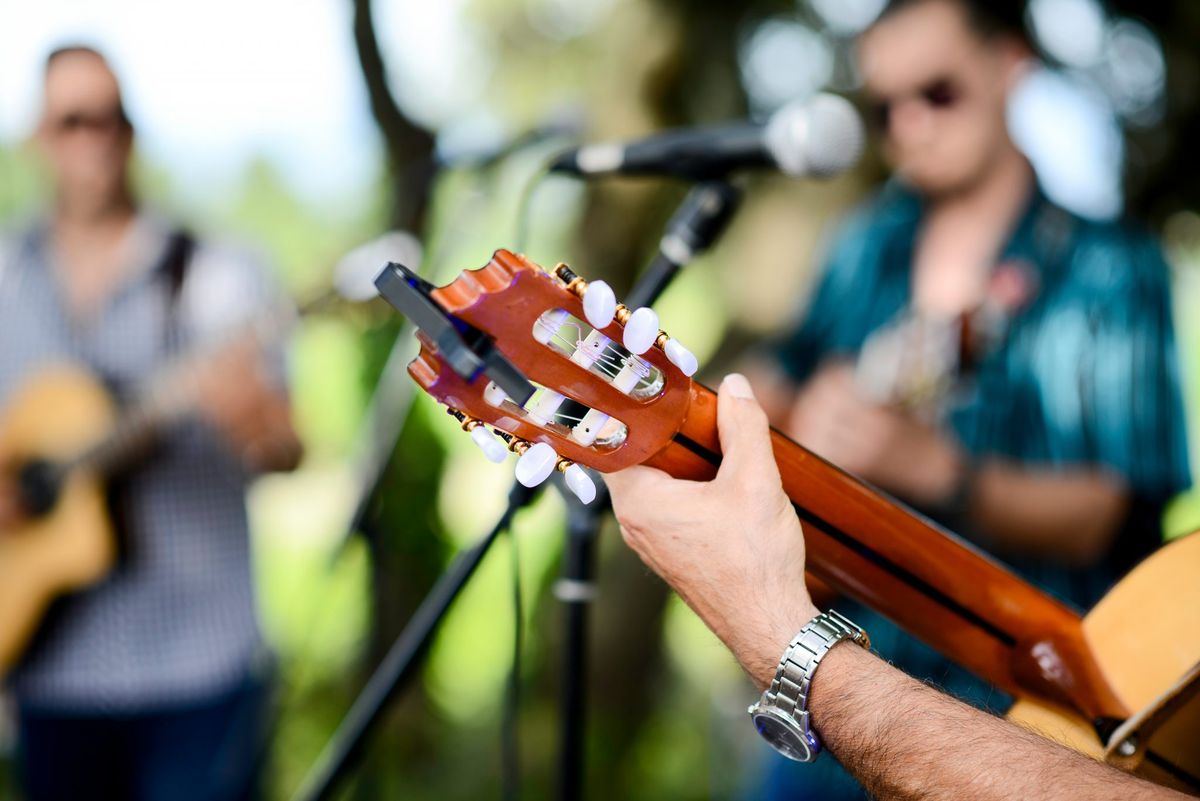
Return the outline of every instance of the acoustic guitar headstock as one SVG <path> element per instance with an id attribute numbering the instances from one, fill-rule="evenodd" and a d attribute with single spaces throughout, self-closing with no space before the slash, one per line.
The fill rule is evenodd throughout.
<path id="1" fill-rule="evenodd" d="M 586 282 L 563 264 L 548 272 L 522 256 L 500 249 L 485 267 L 464 272 L 446 286 L 434 289 L 399 265 L 389 264 L 376 282 L 383 296 L 417 323 L 422 349 L 408 370 L 420 387 L 442 404 L 492 461 L 502 462 L 510 451 L 518 454 L 517 479 L 532 487 L 558 470 L 564 472 L 567 485 L 586 502 L 596 493 L 590 479 L 576 464 L 609 473 L 645 461 L 668 445 L 682 424 L 691 399 L 691 378 L 697 367 L 695 356 L 659 328 L 657 316 L 649 309 L 630 310 L 619 304 L 605 282 Z"/>

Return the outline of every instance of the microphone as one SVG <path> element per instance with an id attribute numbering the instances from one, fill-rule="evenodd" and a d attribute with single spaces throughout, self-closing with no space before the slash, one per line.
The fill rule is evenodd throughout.
<path id="1" fill-rule="evenodd" d="M 864 147 L 865 133 L 862 121 L 850 102 L 839 96 L 822 92 L 802 102 L 791 103 L 773 114 L 766 123 L 736 122 L 707 127 L 678 129 L 654 135 L 634 142 L 585 145 L 564 152 L 551 163 L 551 171 L 584 176 L 616 174 L 639 175 L 666 175 L 698 180 L 723 177 L 733 170 L 748 168 L 775 168 L 792 177 L 830 177 L 856 165 Z"/>

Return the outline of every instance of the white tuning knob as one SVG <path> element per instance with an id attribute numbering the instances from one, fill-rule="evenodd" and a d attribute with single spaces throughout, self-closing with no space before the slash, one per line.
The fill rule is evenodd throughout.
<path id="1" fill-rule="evenodd" d="M 673 338 L 668 338 L 665 343 L 663 349 L 668 359 L 687 376 L 691 376 L 698 370 L 698 362 L 697 357 L 677 340 Z"/>
<path id="2" fill-rule="evenodd" d="M 600 329 L 609 325 L 615 316 L 616 306 L 616 298 L 614 292 L 605 281 L 595 281 L 588 284 L 583 297 L 583 305 L 585 316 L 593 328 Z"/>
<path id="3" fill-rule="evenodd" d="M 508 397 L 504 390 L 493 382 L 489 382 L 484 390 L 484 399 L 490 404 L 497 407 L 501 406 Z"/>
<path id="4" fill-rule="evenodd" d="M 567 486 L 576 497 L 585 504 L 589 504 L 595 499 L 597 492 L 595 483 L 587 473 L 577 464 L 571 464 L 564 472 L 564 479 Z"/>
<path id="5" fill-rule="evenodd" d="M 559 458 L 554 449 L 546 443 L 536 443 L 524 452 L 517 461 L 515 472 L 516 478 L 522 485 L 530 488 L 538 486 L 543 482 L 553 473 Z"/>
<path id="6" fill-rule="evenodd" d="M 473 442 L 481 449 L 488 460 L 497 464 L 505 461 L 508 453 L 507 447 L 481 424 L 471 429 L 470 436 Z"/>
<path id="7" fill-rule="evenodd" d="M 657 314 L 651 309 L 647 307 L 640 307 L 632 313 L 625 325 L 623 335 L 623 344 L 631 353 L 640 355 L 651 348 L 659 332 L 659 322 Z"/>

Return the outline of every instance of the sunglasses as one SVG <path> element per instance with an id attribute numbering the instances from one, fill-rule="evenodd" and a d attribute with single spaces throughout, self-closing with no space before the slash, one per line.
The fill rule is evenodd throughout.
<path id="1" fill-rule="evenodd" d="M 913 93 L 900 95 L 889 98 L 876 98 L 870 102 L 871 119 L 880 130 L 886 131 L 889 127 L 892 111 L 897 104 L 906 99 L 910 98 L 918 100 L 931 109 L 942 111 L 952 109 L 962 100 L 963 92 L 959 84 L 948 78 L 939 78 L 930 82 Z"/>
<path id="2" fill-rule="evenodd" d="M 92 111 L 79 111 L 67 112 L 51 123 L 52 130 L 60 134 L 73 134 L 78 132 L 99 133 L 109 133 L 129 125 L 129 121 L 121 105 L 108 110 L 100 112 Z"/>

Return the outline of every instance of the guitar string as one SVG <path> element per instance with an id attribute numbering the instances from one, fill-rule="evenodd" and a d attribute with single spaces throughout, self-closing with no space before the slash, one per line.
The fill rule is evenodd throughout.
<path id="1" fill-rule="evenodd" d="M 568 348 L 572 348 L 576 351 L 580 351 L 587 338 L 583 333 L 582 325 L 577 322 L 569 321 L 561 324 L 553 333 L 552 340 L 559 342 Z M 596 358 L 598 360 L 607 360 L 611 363 L 627 363 L 628 359 L 635 358 L 633 354 L 623 357 L 611 338 L 601 334 L 604 339 L 604 344 Z M 565 329 L 575 329 L 575 338 L 571 339 L 561 332 Z M 610 350 L 617 355 L 608 357 Z M 596 333 L 595 329 L 591 329 L 591 333 Z"/>
<path id="2" fill-rule="evenodd" d="M 626 360 L 618 354 L 616 355 L 609 355 L 609 347 L 607 346 L 595 356 L 595 362 L 598 364 L 602 363 L 611 367 L 624 366 Z M 576 352 L 581 349 L 582 340 L 573 340 L 559 335 L 555 335 L 554 340 L 566 347 L 575 348 Z M 574 354 L 563 354 L 569 357 Z"/>
<path id="3" fill-rule="evenodd" d="M 597 356 L 594 363 L 615 370 L 615 373 L 603 373 L 607 378 L 614 378 L 623 368 L 632 367 L 640 372 L 649 372 L 648 366 L 643 367 L 644 361 L 632 355 L 625 357 L 620 356 L 618 351 L 612 350 L 617 356 L 608 356 L 610 346 L 606 346 L 605 350 Z M 583 340 L 573 341 L 555 334 L 554 340 L 559 342 L 565 346 L 572 347 L 579 350 Z"/>

